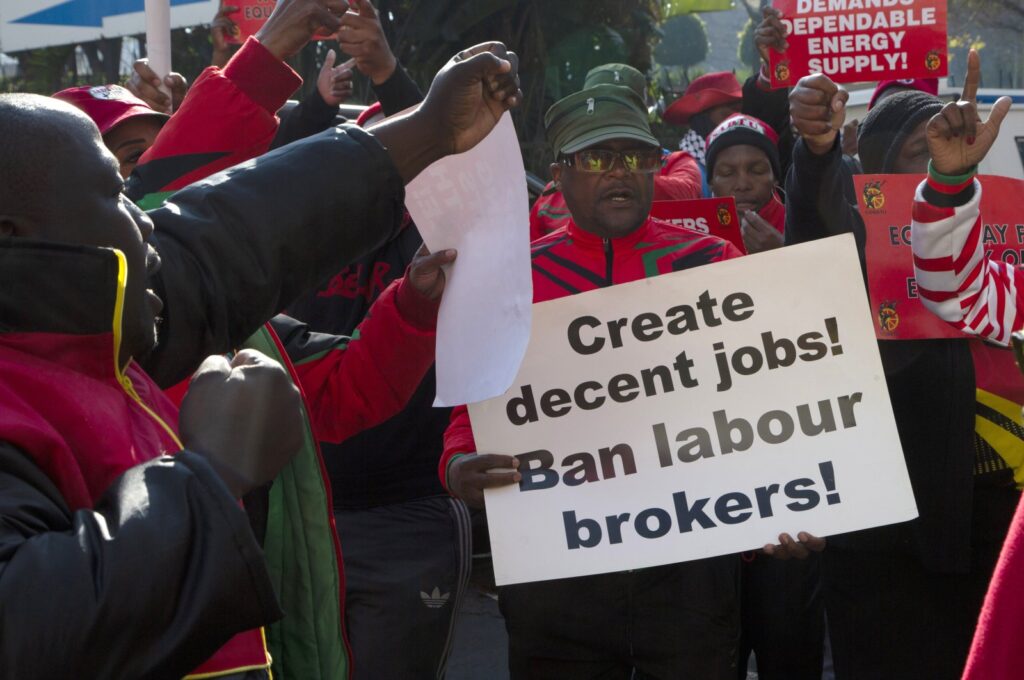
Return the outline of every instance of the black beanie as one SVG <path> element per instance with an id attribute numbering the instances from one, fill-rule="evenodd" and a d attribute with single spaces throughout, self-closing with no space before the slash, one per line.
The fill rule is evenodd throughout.
<path id="1" fill-rule="evenodd" d="M 858 137 L 858 153 L 864 172 L 868 174 L 879 173 L 891 173 L 895 162 L 906 139 L 922 121 L 929 119 L 940 111 L 943 105 L 940 99 L 932 95 L 914 90 L 908 90 L 891 95 L 878 102 L 867 115 L 860 127 Z"/>
<path id="2" fill-rule="evenodd" d="M 778 148 L 778 136 L 774 129 L 763 121 L 752 116 L 741 114 L 733 114 L 716 127 L 706 140 L 706 164 L 708 180 L 713 176 L 715 161 L 722 150 L 735 145 L 750 145 L 762 150 L 767 156 L 777 182 L 782 181 Z"/>

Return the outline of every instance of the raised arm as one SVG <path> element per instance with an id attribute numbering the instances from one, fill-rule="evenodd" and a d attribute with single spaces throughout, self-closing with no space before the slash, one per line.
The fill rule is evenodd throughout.
<path id="1" fill-rule="evenodd" d="M 405 277 L 394 282 L 377 298 L 351 338 L 309 332 L 305 325 L 286 317 L 276 317 L 272 322 L 293 364 L 306 398 L 317 440 L 337 443 L 390 418 L 403 409 L 433 364 L 436 317 L 444 282 L 443 266 L 454 261 L 454 251 L 443 251 L 435 254 L 417 256 Z"/>
<path id="2" fill-rule="evenodd" d="M 786 179 L 787 198 L 785 239 L 788 245 L 853 231 L 862 252 L 864 235 L 862 225 L 856 212 L 853 196 L 852 174 L 843 162 L 838 136 L 845 117 L 845 103 L 849 95 L 826 76 L 817 74 L 801 79 L 789 95 L 791 117 L 799 138 L 793 150 L 793 162 Z"/>
<path id="3" fill-rule="evenodd" d="M 980 78 L 980 63 L 977 52 L 971 50 L 968 59 L 968 70 L 960 100 L 948 104 L 928 122 L 926 132 L 930 155 L 929 175 L 916 192 L 912 224 L 912 241 L 915 275 L 923 303 L 936 315 L 967 333 L 977 334 L 1004 345 L 1009 343 L 1011 333 L 1020 327 L 1024 311 L 1024 302 L 1020 298 L 1024 276 L 1019 268 L 984 258 L 980 208 L 982 186 L 975 177 L 977 166 L 996 140 L 1001 122 L 1010 108 L 1010 98 L 1004 97 L 996 102 L 987 121 L 981 121 L 976 108 L 976 93 Z"/>
<path id="4" fill-rule="evenodd" d="M 182 190 L 149 215 L 156 225 L 155 242 L 164 264 L 154 283 L 165 303 L 159 346 L 141 362 L 160 385 L 169 387 L 183 379 L 208 355 L 229 351 L 302 293 L 397 233 L 403 218 L 404 185 L 436 159 L 472 148 L 492 130 L 502 114 L 520 100 L 514 53 L 507 53 L 501 43 L 489 43 L 461 52 L 438 74 L 423 105 L 374 127 L 371 134 L 354 127 L 337 127 L 217 174 Z"/>

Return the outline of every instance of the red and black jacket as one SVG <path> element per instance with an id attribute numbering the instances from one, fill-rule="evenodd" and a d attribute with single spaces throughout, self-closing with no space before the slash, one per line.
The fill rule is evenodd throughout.
<path id="1" fill-rule="evenodd" d="M 582 230 L 571 219 L 567 226 L 531 244 L 534 303 L 543 302 L 583 292 L 690 268 L 741 256 L 740 252 L 731 244 L 719 238 L 685 230 L 664 221 L 648 218 L 646 222 L 629 235 L 615 239 L 604 239 Z M 477 452 L 468 412 L 464 405 L 454 409 L 449 427 L 445 434 L 445 447 L 438 469 L 440 481 L 447 487 L 447 467 L 456 455 Z"/>
<path id="2" fill-rule="evenodd" d="M 182 677 L 237 631 L 271 622 L 278 614 L 276 601 L 259 574 L 262 558 L 246 519 L 203 460 L 186 452 L 168 459 L 170 433 L 135 413 L 131 394 L 112 396 L 123 385 L 102 366 L 114 363 L 109 310 L 112 250 L 73 248 L 66 260 L 18 239 L 0 242 L 0 341 L 5 359 L 0 364 L 0 411 L 7 419 L 0 435 L 0 677 Z M 164 263 L 152 284 L 165 303 L 158 346 L 130 370 L 133 388 L 152 411 L 167 414 L 170 407 L 158 391 L 185 379 L 206 356 L 232 351 L 293 298 L 396 234 L 404 217 L 402 182 L 384 148 L 373 137 L 355 128 L 330 130 L 204 180 L 177 193 L 166 207 L 149 212 L 156 226 L 153 241 Z M 57 470 L 112 457 L 119 462 L 82 473 L 77 492 Z M 58 403 L 77 414 L 66 427 Z M 51 371 L 26 371 L 28 357 Z M 71 389 L 77 380 L 89 385 L 87 397 Z M 288 195 L 289 201 L 267 200 L 275 195 Z M 336 191 L 339 180 L 351 190 Z"/>

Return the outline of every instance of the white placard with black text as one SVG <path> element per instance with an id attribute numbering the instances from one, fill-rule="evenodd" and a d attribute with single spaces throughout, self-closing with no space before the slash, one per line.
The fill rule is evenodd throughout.
<path id="1" fill-rule="evenodd" d="M 585 575 L 685 561 L 753 549 L 775 541 L 780 533 L 805 531 L 822 536 L 909 520 L 917 513 L 893 417 L 853 237 L 843 235 L 534 305 L 530 344 L 515 383 L 503 396 L 469 406 L 478 451 L 518 455 L 524 482 L 485 492 L 496 583 L 506 584 Z"/>

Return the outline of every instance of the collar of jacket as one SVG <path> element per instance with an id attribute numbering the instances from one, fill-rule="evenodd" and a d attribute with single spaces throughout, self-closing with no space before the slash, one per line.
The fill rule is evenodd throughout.
<path id="1" fill-rule="evenodd" d="M 583 249 L 603 250 L 609 240 L 586 231 L 575 224 L 574 220 L 570 219 L 567 228 L 567 232 L 574 244 Z M 644 222 L 635 230 L 627 235 L 610 240 L 614 251 L 631 248 L 645 239 L 651 228 L 652 219 L 648 216 Z"/>
<path id="2" fill-rule="evenodd" d="M 764 219 L 781 233 L 784 233 L 785 219 L 785 206 L 780 200 L 778 192 L 774 192 L 771 198 L 758 212 L 759 216 Z"/>
<path id="3" fill-rule="evenodd" d="M 119 350 L 126 267 L 124 255 L 117 250 L 9 239 L 0 243 L 0 438 L 29 454 L 61 491 L 71 510 L 91 506 L 112 480 L 129 467 L 159 455 L 178 451 L 182 447 L 173 428 L 177 420 L 176 410 L 159 389 L 133 361 L 122 371 L 116 360 Z"/>

